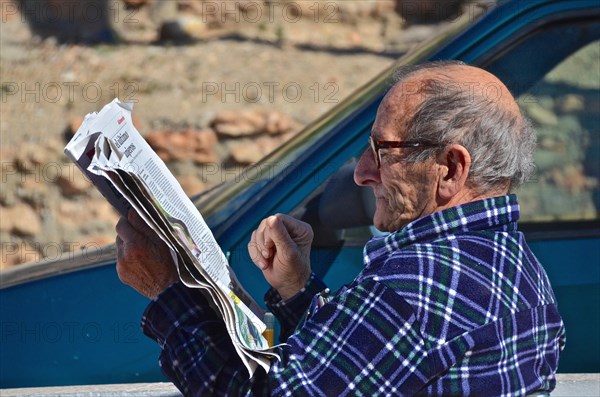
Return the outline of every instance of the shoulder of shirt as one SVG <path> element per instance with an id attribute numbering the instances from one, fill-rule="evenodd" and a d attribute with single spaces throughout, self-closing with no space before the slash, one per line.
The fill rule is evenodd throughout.
<path id="1" fill-rule="evenodd" d="M 448 273 L 468 271 L 471 275 L 470 279 L 463 277 L 459 277 L 458 289 L 472 288 L 473 283 L 485 290 L 489 290 L 493 281 L 489 276 L 492 267 L 497 260 L 498 241 L 494 242 L 493 235 L 499 231 L 474 231 L 445 237 L 425 242 L 418 242 L 389 252 L 384 260 L 378 261 L 371 266 L 367 266 L 361 274 L 358 281 L 370 279 L 382 284 L 405 297 L 405 291 L 414 291 L 421 290 L 424 284 L 431 284 L 435 282 L 442 268 L 446 267 Z M 516 255 L 514 259 L 519 261 L 522 266 L 520 272 L 528 274 L 519 278 L 518 287 L 523 299 L 518 305 L 523 309 L 536 306 L 541 303 L 553 303 L 554 299 L 552 291 L 544 271 L 530 251 L 515 238 L 499 240 L 505 244 L 510 240 L 514 250 L 524 250 L 525 256 Z M 475 267 L 471 266 L 465 267 L 465 263 L 462 258 L 468 254 L 471 262 L 476 257 L 480 266 Z M 446 249 L 459 257 L 459 261 L 441 260 L 442 256 L 447 258 Z M 482 277 L 472 277 L 479 273 Z M 532 280 L 541 280 L 541 282 L 532 282 Z"/>
<path id="2" fill-rule="evenodd" d="M 494 249 L 493 235 L 498 231 L 483 231 L 464 232 L 427 241 L 417 242 L 388 252 L 387 257 L 366 267 L 359 278 L 372 278 L 377 281 L 397 288 L 400 281 L 403 285 L 423 283 L 427 274 L 432 274 L 442 266 L 451 266 L 451 262 L 439 260 L 440 255 L 444 255 L 445 249 L 459 256 L 469 253 L 473 256 L 480 256 L 481 263 L 489 263 L 493 262 L 493 257 L 484 257 L 485 254 L 491 255 Z M 485 253 L 481 253 L 481 248 L 485 246 L 489 251 Z M 518 245 L 517 241 L 513 241 L 514 245 Z"/>

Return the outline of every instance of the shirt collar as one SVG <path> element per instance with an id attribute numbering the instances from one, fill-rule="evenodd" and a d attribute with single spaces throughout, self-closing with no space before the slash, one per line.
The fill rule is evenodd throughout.
<path id="1" fill-rule="evenodd" d="M 397 231 L 382 237 L 376 237 L 369 241 L 365 247 L 365 259 L 370 258 L 383 248 L 388 251 L 400 248 L 418 242 L 432 241 L 441 238 L 466 232 L 486 230 L 495 230 L 508 232 L 516 231 L 516 223 L 520 216 L 518 200 L 515 194 L 507 195 L 479 200 L 433 213 L 412 222 Z"/>

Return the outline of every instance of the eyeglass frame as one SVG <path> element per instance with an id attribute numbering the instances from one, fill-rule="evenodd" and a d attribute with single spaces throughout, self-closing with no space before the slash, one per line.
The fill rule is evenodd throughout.
<path id="1" fill-rule="evenodd" d="M 417 140 L 395 141 L 380 140 L 374 139 L 372 135 L 369 136 L 369 146 L 373 154 L 378 170 L 381 165 L 381 155 L 379 151 L 381 149 L 404 148 L 424 148 L 441 147 L 444 145 L 442 144 L 424 140 Z"/>

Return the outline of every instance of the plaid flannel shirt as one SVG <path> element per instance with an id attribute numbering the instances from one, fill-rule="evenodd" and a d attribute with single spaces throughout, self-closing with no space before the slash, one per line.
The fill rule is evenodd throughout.
<path id="1" fill-rule="evenodd" d="M 372 239 L 364 249 L 364 269 L 353 282 L 335 293 L 327 303 L 318 308 L 313 297 L 325 287 L 314 275 L 302 291 L 288 301 L 282 301 L 275 291 L 267 293 L 267 303 L 280 322 L 287 345 L 281 348 L 282 361 L 274 362 L 268 374 L 259 369 L 251 380 L 236 354 L 223 324 L 200 293 L 177 284 L 171 287 L 149 306 L 143 319 L 143 331 L 162 346 L 160 365 L 165 373 L 185 395 L 235 396 L 239 395 L 314 396 L 453 395 L 516 396 L 554 389 L 559 352 L 564 347 L 564 329 L 547 276 L 516 228 L 519 211 L 516 197 L 511 195 L 478 201 L 432 214 L 415 221 L 395 233 Z M 303 320 L 303 314 L 307 309 L 310 314 Z"/>

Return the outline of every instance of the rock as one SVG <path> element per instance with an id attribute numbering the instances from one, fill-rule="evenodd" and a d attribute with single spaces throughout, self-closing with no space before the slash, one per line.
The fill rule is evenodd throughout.
<path id="1" fill-rule="evenodd" d="M 86 205 L 78 201 L 72 200 L 61 200 L 55 213 L 56 215 L 56 220 L 57 224 L 64 226 L 68 229 L 76 229 L 78 225 L 81 221 L 83 219 L 89 218 L 89 214 L 87 214 L 88 209 Z"/>
<path id="2" fill-rule="evenodd" d="M 359 46 L 362 42 L 362 38 L 359 32 L 355 31 L 354 31 L 350 33 L 349 38 L 351 44 L 355 46 Z"/>
<path id="3" fill-rule="evenodd" d="M 17 169 L 15 162 L 16 151 L 6 147 L 0 147 L 0 162 L 2 163 L 0 169 L 0 178 L 2 182 L 0 190 L 0 205 L 9 207 L 15 204 L 17 199 L 16 188 L 19 182 L 24 179 L 22 174 Z"/>
<path id="4" fill-rule="evenodd" d="M 159 38 L 160 41 L 171 41 L 179 43 L 186 43 L 203 38 L 207 28 L 206 23 L 199 17 L 192 15 L 183 15 L 172 21 L 164 21 L 160 29 Z"/>
<path id="5" fill-rule="evenodd" d="M 255 127 L 251 124 L 243 122 L 235 122 L 237 123 L 225 124 L 218 124 L 214 126 L 215 130 L 220 134 L 230 137 L 237 137 L 257 134 L 258 132 Z"/>
<path id="6" fill-rule="evenodd" d="M 0 206 L 4 206 L 9 207 L 15 205 L 17 201 L 17 196 L 15 190 L 16 189 L 8 189 L 4 185 L 0 191 Z"/>
<path id="7" fill-rule="evenodd" d="M 380 18 L 382 17 L 386 18 L 389 14 L 394 12 L 395 2 L 394 0 L 378 0 L 375 5 L 371 12 L 371 16 L 375 18 Z"/>
<path id="8" fill-rule="evenodd" d="M 4 233 L 8 233 L 12 230 L 12 226 L 14 221 L 10 215 L 12 215 L 12 212 L 11 207 L 0 206 L 0 232 Z"/>
<path id="9" fill-rule="evenodd" d="M 63 172 L 59 177 L 57 183 L 60 188 L 63 195 L 67 197 L 70 197 L 82 194 L 88 191 L 92 186 L 88 179 L 77 169 L 69 169 L 69 172 Z"/>
<path id="10" fill-rule="evenodd" d="M 262 137 L 255 140 L 245 139 L 233 142 L 230 146 L 230 154 L 232 159 L 237 163 L 246 165 L 258 162 L 268 154 L 280 146 L 282 140 L 268 137 Z"/>
<path id="11" fill-rule="evenodd" d="M 61 165 L 56 162 L 63 156 L 60 143 L 55 140 L 49 140 L 42 144 L 27 143 L 22 145 L 15 156 L 13 161 L 18 170 L 25 172 L 31 177 L 53 179 L 56 173 L 60 172 L 59 169 Z"/>
<path id="12" fill-rule="evenodd" d="M 115 43 L 115 36 L 112 31 L 110 22 L 113 15 L 112 5 L 109 1 L 101 0 L 54 0 L 50 1 L 32 0 L 17 0 L 16 2 L 21 12 L 22 18 L 26 20 L 33 34 L 43 39 L 53 39 L 60 43 L 73 42 L 92 44 L 99 43 Z"/>
<path id="13" fill-rule="evenodd" d="M 421 0 L 417 1 L 413 0 L 396 0 L 396 11 L 408 24 L 420 24 L 424 23 L 429 24 L 440 22 L 446 20 L 453 20 L 462 13 L 462 4 L 467 0 Z"/>
<path id="14" fill-rule="evenodd" d="M 333 8 L 331 4 L 335 5 L 336 19 L 337 22 L 342 22 L 354 24 L 357 24 L 360 18 L 371 16 L 378 11 L 377 1 L 373 0 L 361 1 L 354 1 L 338 0 L 333 2 L 329 1 L 330 5 L 325 5 L 325 8 L 322 13 L 324 20 L 324 22 L 328 15 L 333 18 L 332 14 Z"/>
<path id="15" fill-rule="evenodd" d="M 210 126 L 219 134 L 229 137 L 238 137 L 258 134 L 263 132 L 266 122 L 265 117 L 258 112 L 252 111 L 221 111 L 216 114 Z"/>
<path id="16" fill-rule="evenodd" d="M 261 148 L 255 143 L 243 142 L 237 142 L 231 145 L 230 150 L 230 154 L 232 158 L 236 163 L 243 164 L 249 164 L 257 162 L 263 157 Z"/>
<path id="17" fill-rule="evenodd" d="M 48 203 L 51 194 L 50 187 L 52 184 L 43 179 L 29 178 L 22 178 L 17 189 L 18 195 L 21 199 L 31 205 L 35 210 L 39 210 L 45 207 Z"/>
<path id="18" fill-rule="evenodd" d="M 259 12 L 260 12 L 262 16 L 263 6 L 259 4 L 254 0 L 239 0 L 235 2 L 236 7 L 243 13 L 251 20 L 257 17 Z M 263 7 L 265 11 L 268 7 Z"/>
<path id="19" fill-rule="evenodd" d="M 291 118 L 285 115 L 276 112 L 270 111 L 265 114 L 265 125 L 264 129 L 268 134 L 273 135 L 277 135 L 286 133 L 296 128 Z"/>
<path id="20" fill-rule="evenodd" d="M 583 165 L 579 163 L 569 165 L 563 168 L 554 168 L 550 174 L 551 178 L 556 185 L 561 187 L 570 193 L 576 195 L 578 195 L 590 189 L 596 188 L 598 181 L 594 178 L 588 178 L 583 171 Z"/>
<path id="21" fill-rule="evenodd" d="M 29 206 L 21 203 L 18 203 L 11 207 L 0 207 L 0 232 L 8 232 L 20 236 L 25 236 L 29 237 L 34 236 L 40 233 L 42 226 L 41 221 L 37 213 Z"/>
<path id="22" fill-rule="evenodd" d="M 95 197 L 86 199 L 72 200 L 62 200 L 54 211 L 56 227 L 62 241 L 68 241 L 82 247 L 88 241 L 90 241 L 90 236 L 106 236 L 107 241 L 114 241 L 115 234 L 114 228 L 120 216 L 103 197 Z"/>
<path id="23" fill-rule="evenodd" d="M 12 162 L 14 159 L 16 155 L 17 151 L 13 148 L 6 145 L 2 145 L 4 146 L 0 146 L 0 161 L 4 164 L 8 162 Z M 0 172 L 4 173 L 6 171 L 5 167 L 1 167 Z"/>
<path id="24" fill-rule="evenodd" d="M 175 20 L 178 13 L 182 13 L 185 15 L 191 15 L 200 18 L 204 24 L 205 30 L 221 28 L 229 21 L 235 22 L 236 17 L 238 21 L 242 19 L 238 12 L 246 13 L 251 12 L 245 0 L 231 2 L 228 4 L 225 2 L 210 2 L 194 0 L 179 0 L 175 11 L 170 18 L 166 18 L 162 17 L 161 21 L 170 20 Z M 167 1 L 157 1 L 152 4 L 160 3 L 175 3 Z M 263 7 L 254 1 L 252 7 Z M 165 15 L 164 11 L 159 13 L 161 16 Z M 252 15 L 247 18 L 253 18 Z M 156 20 L 158 18 L 152 17 Z"/>
<path id="25" fill-rule="evenodd" d="M 236 138 L 256 135 L 266 133 L 273 135 L 283 134 L 295 128 L 293 121 L 287 116 L 273 111 L 241 111 L 237 112 L 231 111 L 224 111 L 216 114 L 211 124 L 212 128 L 219 134 L 232 138 Z"/>
<path id="26" fill-rule="evenodd" d="M 526 112 L 527 116 L 539 125 L 546 126 L 554 126 L 558 125 L 558 119 L 556 115 L 552 111 L 545 108 L 539 104 L 535 102 L 528 102 L 524 105 Z"/>
<path id="27" fill-rule="evenodd" d="M 155 131 L 148 134 L 146 139 L 150 145 L 164 161 L 183 161 L 190 160 L 196 163 L 208 163 L 218 161 L 214 148 L 218 141 L 216 134 L 211 129 L 203 130 L 188 129 L 180 132 L 174 131 Z"/>
<path id="28" fill-rule="evenodd" d="M 585 102 L 583 96 L 575 94 L 568 94 L 563 97 L 558 104 L 558 108 L 561 112 L 566 113 L 579 112 L 584 110 L 585 106 Z"/>
<path id="29" fill-rule="evenodd" d="M 158 24 L 162 23 L 162 22 L 175 20 L 178 14 L 178 9 L 181 4 L 196 3 L 200 3 L 198 0 L 188 1 L 181 0 L 175 1 L 153 0 L 149 6 L 151 19 Z"/>
<path id="30" fill-rule="evenodd" d="M 15 211 L 15 220 L 13 224 L 12 233 L 19 236 L 35 236 L 41 232 L 41 221 L 37 213 L 30 207 L 26 205 L 16 205 L 21 208 L 17 211 Z"/>
<path id="31" fill-rule="evenodd" d="M 152 0 L 123 0 L 123 1 L 127 8 L 139 8 L 148 4 Z"/>

